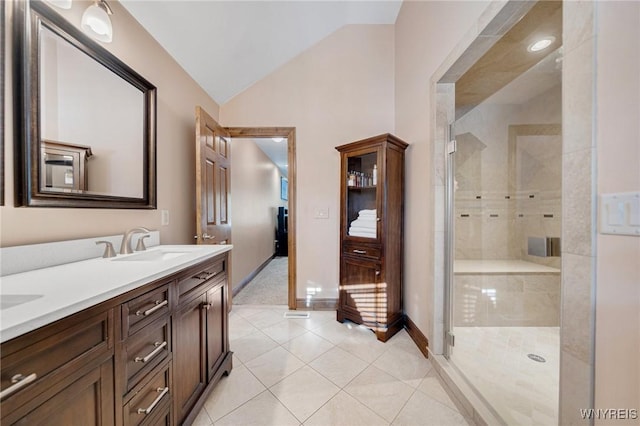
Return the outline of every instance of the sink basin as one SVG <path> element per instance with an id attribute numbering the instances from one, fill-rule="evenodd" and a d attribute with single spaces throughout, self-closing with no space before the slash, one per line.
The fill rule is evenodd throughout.
<path id="1" fill-rule="evenodd" d="M 6 309 L 20 305 L 42 297 L 44 295 L 22 294 L 2 294 L 0 297 L 0 309 Z"/>
<path id="2" fill-rule="evenodd" d="M 135 262 L 139 261 L 146 262 L 162 261 L 172 259 L 191 253 L 191 251 L 177 250 L 161 250 L 155 250 L 140 252 L 130 255 L 122 257 L 117 257 L 112 261 Z"/>

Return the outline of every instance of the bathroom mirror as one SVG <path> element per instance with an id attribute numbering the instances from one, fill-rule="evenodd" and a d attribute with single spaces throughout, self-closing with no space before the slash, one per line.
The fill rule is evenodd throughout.
<path id="1" fill-rule="evenodd" d="M 145 79 L 41 1 L 17 2 L 14 25 L 18 58 L 16 70 L 17 86 L 16 108 L 18 125 L 16 131 L 16 205 L 25 206 L 156 209 L 156 157 L 155 144 L 156 88 Z"/>

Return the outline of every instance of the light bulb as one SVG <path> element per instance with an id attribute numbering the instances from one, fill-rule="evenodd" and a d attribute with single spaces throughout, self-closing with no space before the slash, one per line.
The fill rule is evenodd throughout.
<path id="1" fill-rule="evenodd" d="M 531 52 L 535 52 L 543 50 L 550 46 L 555 40 L 555 37 L 551 36 L 549 36 L 540 39 L 536 41 L 528 46 L 527 50 Z"/>
<path id="2" fill-rule="evenodd" d="M 85 11 L 82 17 L 81 25 L 84 31 L 96 39 L 107 43 L 112 41 L 112 28 L 111 21 L 106 11 L 96 4 L 95 4 L 88 7 Z"/>

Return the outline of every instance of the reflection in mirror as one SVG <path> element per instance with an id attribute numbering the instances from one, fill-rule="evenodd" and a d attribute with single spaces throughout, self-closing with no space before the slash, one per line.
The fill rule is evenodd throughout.
<path id="1" fill-rule="evenodd" d="M 143 113 L 144 97 L 142 92 L 44 26 L 40 34 L 40 87 L 41 139 L 58 141 L 71 146 L 86 145 L 93 154 L 91 166 L 86 169 L 88 185 L 72 185 L 71 189 L 102 194 L 138 198 L 143 196 L 143 145 L 139 142 L 143 140 L 144 120 Z M 67 183 L 60 185 L 46 185 L 47 190 L 70 188 Z M 46 170 L 48 178 L 51 167 Z"/>
<path id="2" fill-rule="evenodd" d="M 16 71 L 16 108 L 18 112 L 16 131 L 16 204 L 30 206 L 117 208 L 156 208 L 156 163 L 155 144 L 156 88 L 145 79 L 41 1 L 22 1 L 16 3 L 15 24 L 15 38 L 19 53 Z"/>

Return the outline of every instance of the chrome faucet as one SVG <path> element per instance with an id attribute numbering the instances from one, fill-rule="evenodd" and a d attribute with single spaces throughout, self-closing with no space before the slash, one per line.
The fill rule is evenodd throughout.
<path id="1" fill-rule="evenodd" d="M 127 231 L 124 233 L 120 249 L 120 254 L 129 254 L 133 253 L 131 245 L 131 238 L 134 234 L 141 233 L 147 233 L 152 232 L 148 229 L 143 227 L 137 227 Z"/>

